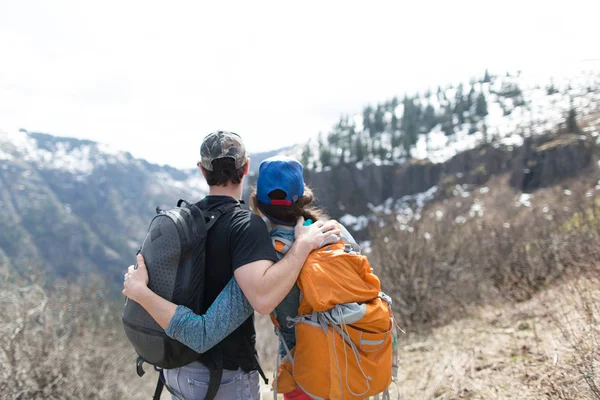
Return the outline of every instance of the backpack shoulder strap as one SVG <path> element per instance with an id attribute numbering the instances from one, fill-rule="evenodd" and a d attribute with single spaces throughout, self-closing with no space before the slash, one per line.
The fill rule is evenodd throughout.
<path id="1" fill-rule="evenodd" d="M 220 217 L 236 209 L 237 208 L 241 208 L 242 201 L 238 201 L 234 203 L 224 205 L 220 207 L 213 211 L 209 211 L 203 210 L 196 204 L 192 204 L 182 199 L 180 199 L 177 204 L 178 208 L 184 203 L 188 209 L 194 214 L 199 215 L 204 218 L 206 226 L 206 230 L 209 230 L 217 221 Z"/>
<path id="2" fill-rule="evenodd" d="M 205 400 L 212 400 L 216 395 L 218 391 L 221 384 L 223 372 L 223 356 L 220 350 L 215 353 L 215 358 L 212 359 L 215 361 L 215 368 L 209 368 L 209 382 L 206 395 L 205 396 Z"/>
<path id="3" fill-rule="evenodd" d="M 269 381 L 264 372 L 260 364 L 260 363 L 257 352 L 256 352 L 254 347 L 250 342 L 250 341 L 247 336 L 244 335 L 242 341 L 246 350 L 247 353 L 252 357 L 254 362 L 254 366 L 263 380 L 266 385 Z"/>
<path id="4" fill-rule="evenodd" d="M 293 242 L 289 240 L 279 236 L 276 236 L 272 237 L 272 242 L 275 249 L 275 250 L 281 254 L 285 255 L 291 248 L 293 244 Z"/>
<path id="5" fill-rule="evenodd" d="M 241 209 L 241 202 L 237 201 L 239 202 L 224 205 L 220 207 L 215 211 L 209 212 L 204 212 L 205 217 L 206 216 L 205 220 L 207 220 L 207 230 L 211 228 L 221 216 L 225 215 L 239 208 Z"/>

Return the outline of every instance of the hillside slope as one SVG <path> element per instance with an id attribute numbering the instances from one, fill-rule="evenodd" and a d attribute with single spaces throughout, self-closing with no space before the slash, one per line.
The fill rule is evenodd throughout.
<path id="1" fill-rule="evenodd" d="M 0 132 L 0 206 L 3 210 L 0 216 L 0 257 L 22 272 L 32 269 L 50 272 L 50 276 L 75 278 L 82 274 L 97 273 L 115 281 L 121 281 L 123 268 L 130 264 L 156 207 L 173 207 L 179 198 L 198 200 L 208 189 L 197 170 L 182 171 L 169 167 L 155 165 L 133 158 L 131 154 L 115 151 L 95 142 L 22 132 Z"/>

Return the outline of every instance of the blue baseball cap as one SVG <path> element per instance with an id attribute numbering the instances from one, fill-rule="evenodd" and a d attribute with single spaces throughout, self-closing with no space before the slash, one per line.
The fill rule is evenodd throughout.
<path id="1" fill-rule="evenodd" d="M 290 206 L 301 198 L 304 192 L 303 167 L 298 161 L 290 157 L 282 155 L 278 155 L 266 159 L 260 164 L 257 185 L 257 200 L 264 205 L 281 206 Z M 277 190 L 283 191 L 286 197 L 282 198 L 273 199 L 268 195 Z"/>

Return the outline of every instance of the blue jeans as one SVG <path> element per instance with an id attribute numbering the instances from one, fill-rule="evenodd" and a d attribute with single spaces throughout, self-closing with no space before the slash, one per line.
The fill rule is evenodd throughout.
<path id="1" fill-rule="evenodd" d="M 208 388 L 209 376 L 209 371 L 204 365 L 199 362 L 193 362 L 183 367 L 163 371 L 166 383 L 181 399 L 191 400 L 198 399 L 204 399 Z M 221 384 L 214 400 L 254 400 L 261 399 L 261 392 L 258 371 L 253 371 L 246 373 L 240 369 L 236 371 L 228 370 L 223 370 L 223 374 Z M 176 400 L 176 396 L 171 399 Z"/>

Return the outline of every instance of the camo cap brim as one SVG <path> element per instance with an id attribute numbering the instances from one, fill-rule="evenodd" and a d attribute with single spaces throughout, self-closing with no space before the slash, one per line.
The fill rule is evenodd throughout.
<path id="1" fill-rule="evenodd" d="M 213 169 L 212 162 L 217 159 L 226 158 L 230 158 L 234 160 L 236 169 L 245 165 L 247 161 L 245 147 L 241 138 L 238 134 L 226 131 L 217 131 L 209 134 L 205 137 L 200 148 L 201 164 L 206 170 L 212 171 Z"/>

